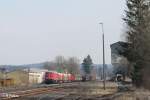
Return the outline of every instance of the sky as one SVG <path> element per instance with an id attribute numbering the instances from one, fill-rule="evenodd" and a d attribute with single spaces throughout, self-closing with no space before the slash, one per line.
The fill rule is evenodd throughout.
<path id="1" fill-rule="evenodd" d="M 55 57 L 61 55 L 67 58 L 74 56 L 80 59 L 80 63 L 88 54 L 92 57 L 93 63 L 102 63 L 102 26 L 98 23 L 102 22 L 104 23 L 105 43 L 105 47 L 106 63 L 111 63 L 111 55 L 110 44 L 122 40 L 123 27 L 123 23 L 122 19 L 124 14 L 125 4 L 125 0 L 0 0 L 0 65 L 8 64 L 7 65 L 14 64 L 12 65 L 38 63 L 46 61 L 51 61 L 55 59 Z"/>

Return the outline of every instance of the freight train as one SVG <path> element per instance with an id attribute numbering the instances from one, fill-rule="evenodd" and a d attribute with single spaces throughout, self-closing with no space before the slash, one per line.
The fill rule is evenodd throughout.
<path id="1" fill-rule="evenodd" d="M 79 76 L 81 75 L 75 75 L 68 73 L 61 73 L 54 71 L 49 71 L 45 73 L 45 83 L 47 84 L 54 83 L 58 83 L 69 82 L 80 81 L 83 79 Z"/>

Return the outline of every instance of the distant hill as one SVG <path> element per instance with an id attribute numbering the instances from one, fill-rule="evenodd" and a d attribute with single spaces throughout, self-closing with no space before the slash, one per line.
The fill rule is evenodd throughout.
<path id="1" fill-rule="evenodd" d="M 16 70 L 24 69 L 29 68 L 43 68 L 44 64 L 45 63 L 34 63 L 36 64 L 31 64 L 17 65 L 0 65 L 0 70 L 3 71 L 1 70 L 6 70 L 8 72 Z"/>
<path id="2" fill-rule="evenodd" d="M 0 70 L 3 70 L 4 69 L 9 72 L 15 70 L 23 69 L 30 68 L 38 68 L 42 69 L 45 63 L 46 62 L 41 62 L 43 63 L 28 64 L 20 65 L 0 65 Z M 97 71 L 100 67 L 101 68 L 104 66 L 102 64 L 93 64 L 94 67 Z M 106 69 L 108 70 L 112 70 L 113 66 L 110 64 L 106 64 Z M 82 68 L 82 63 L 80 66 L 80 70 L 84 70 Z"/>
<path id="3" fill-rule="evenodd" d="M 29 68 L 43 68 L 45 62 L 41 63 L 29 64 L 21 65 L 22 67 Z"/>

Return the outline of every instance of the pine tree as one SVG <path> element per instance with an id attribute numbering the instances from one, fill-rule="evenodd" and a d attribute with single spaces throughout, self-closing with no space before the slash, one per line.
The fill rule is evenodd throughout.
<path id="1" fill-rule="evenodd" d="M 87 74 L 91 74 L 92 65 L 93 63 L 92 64 L 92 60 L 89 54 L 86 58 L 85 57 L 82 64 L 83 68 L 83 69 L 86 75 Z"/>
<path id="2" fill-rule="evenodd" d="M 149 0 L 126 0 L 126 4 L 128 9 L 124 11 L 126 12 L 126 14 L 125 18 L 123 18 L 127 26 L 126 38 L 129 43 L 129 46 L 127 55 L 126 55 L 128 59 L 131 63 L 133 67 L 131 72 L 133 82 L 136 86 L 140 86 L 142 82 L 142 74 L 143 66 L 145 66 L 145 62 L 147 61 L 150 56 L 148 58 L 147 55 L 148 55 L 150 50 L 149 47 L 150 37 L 147 30 L 148 28 L 147 15 L 148 17 L 149 6 L 148 4 Z"/>

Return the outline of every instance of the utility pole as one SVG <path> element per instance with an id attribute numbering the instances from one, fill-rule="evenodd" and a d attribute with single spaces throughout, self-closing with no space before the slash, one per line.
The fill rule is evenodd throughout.
<path id="1" fill-rule="evenodd" d="M 3 87 L 5 87 L 6 83 L 6 68 L 1 68 L 1 69 L 3 76 Z"/>
<path id="2" fill-rule="evenodd" d="M 103 87 L 105 91 L 106 87 L 105 84 L 106 82 L 105 69 L 105 41 L 104 37 L 105 39 L 104 34 L 104 30 L 103 23 L 98 23 L 101 24 L 102 30 L 102 35 L 103 47 Z"/>
<path id="3" fill-rule="evenodd" d="M 28 87 L 30 83 L 30 67 L 27 68 L 28 78 Z"/>

